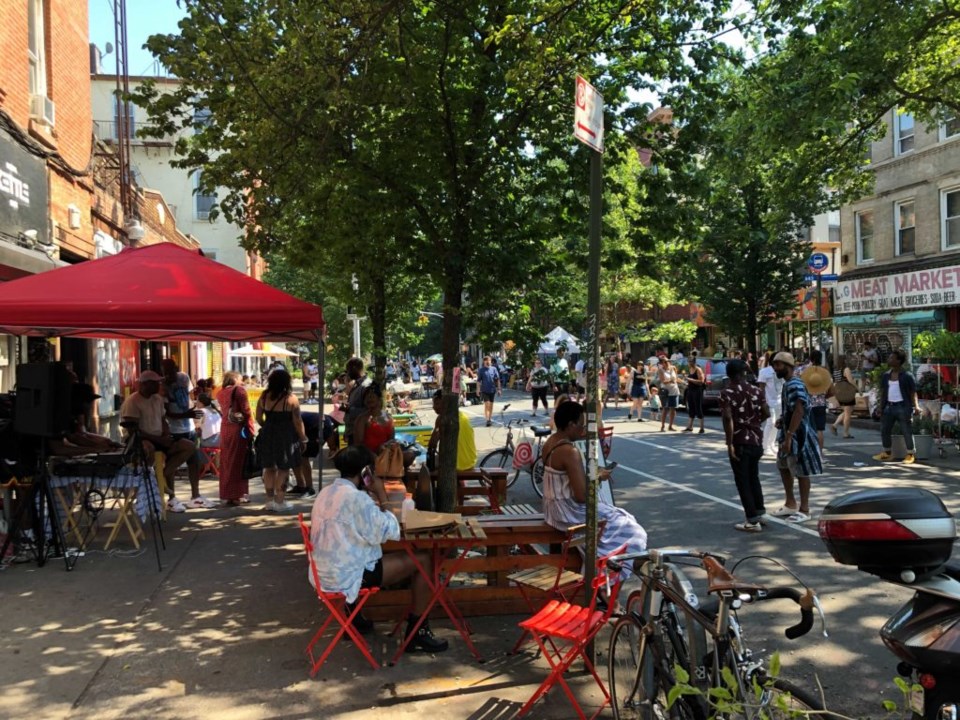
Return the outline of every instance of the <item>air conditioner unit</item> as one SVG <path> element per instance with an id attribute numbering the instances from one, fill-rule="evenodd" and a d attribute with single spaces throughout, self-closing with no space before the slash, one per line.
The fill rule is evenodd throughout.
<path id="1" fill-rule="evenodd" d="M 55 125 L 55 105 L 53 101 L 44 95 L 32 95 L 30 99 L 30 115 L 32 119 L 42 124 L 52 127 Z"/>

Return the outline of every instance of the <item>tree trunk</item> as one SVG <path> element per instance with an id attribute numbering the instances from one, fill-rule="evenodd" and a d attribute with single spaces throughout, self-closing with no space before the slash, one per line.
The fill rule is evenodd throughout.
<path id="1" fill-rule="evenodd" d="M 440 445 L 438 495 L 439 510 L 443 512 L 453 512 L 456 505 L 456 472 L 459 425 L 459 392 L 453 393 L 454 370 L 459 367 L 460 335 L 462 324 L 461 310 L 462 306 L 463 270 L 459 267 L 450 268 L 448 263 L 448 272 L 444 278 L 443 299 L 443 333 L 442 337 L 443 375 L 442 385 L 443 397 L 440 424 L 443 441 Z"/>

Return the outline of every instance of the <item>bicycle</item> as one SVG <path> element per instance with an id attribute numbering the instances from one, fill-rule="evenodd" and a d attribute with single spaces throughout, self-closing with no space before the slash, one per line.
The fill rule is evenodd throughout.
<path id="1" fill-rule="evenodd" d="M 638 576 L 643 586 L 629 595 L 625 613 L 615 622 L 609 643 L 608 676 L 614 720 L 652 719 L 671 720 L 706 720 L 710 718 L 770 719 L 796 717 L 827 719 L 823 704 L 816 696 L 769 671 L 766 662 L 757 658 L 745 643 L 737 612 L 742 606 L 767 600 L 788 598 L 801 605 L 801 622 L 785 630 L 788 639 L 797 639 L 811 630 L 815 607 L 825 628 L 823 613 L 813 591 L 807 587 L 805 594 L 790 586 L 768 588 L 739 580 L 724 568 L 725 558 L 711 553 L 680 549 L 662 549 L 618 555 L 610 559 L 614 567 L 630 560 L 641 566 Z M 691 559 L 707 573 L 709 599 L 701 600 L 679 566 L 682 559 Z M 700 691 L 688 694 L 675 686 L 688 684 Z"/>
<path id="2" fill-rule="evenodd" d="M 486 468 L 513 468 L 513 462 L 515 451 L 513 427 L 518 427 L 522 436 L 529 421 L 522 419 L 506 421 L 505 412 L 510 407 L 509 403 L 504 405 L 500 412 L 501 422 L 507 429 L 507 437 L 504 446 L 491 451 L 480 460 L 479 467 Z M 541 498 L 543 494 L 542 485 L 544 466 L 541 451 L 544 438 L 551 434 L 550 428 L 546 427 L 530 425 L 536 441 L 532 446 L 533 450 L 533 458 L 531 463 L 521 468 L 517 468 L 513 473 L 508 475 L 507 488 L 512 487 L 520 476 L 521 472 L 529 472 L 534 489 Z"/>

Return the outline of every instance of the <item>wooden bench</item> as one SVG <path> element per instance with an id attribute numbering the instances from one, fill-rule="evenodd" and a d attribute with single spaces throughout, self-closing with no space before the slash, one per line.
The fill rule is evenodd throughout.
<path id="1" fill-rule="evenodd" d="M 457 472 L 457 511 L 464 515 L 477 515 L 492 509 L 499 510 L 506 500 L 508 470 L 497 468 L 474 468 Z M 419 476 L 419 469 L 408 468 L 404 480 L 408 492 L 415 492 Z M 470 498 L 481 498 L 487 501 L 483 504 L 468 504 Z M 435 492 L 439 474 L 433 472 L 432 477 Z"/>
<path id="2" fill-rule="evenodd" d="M 459 572 L 482 575 L 486 578 L 474 578 L 469 585 L 454 585 L 448 590 L 457 606 L 465 616 L 528 614 L 529 609 L 517 587 L 509 582 L 507 576 L 515 571 L 547 564 L 559 566 L 563 558 L 561 548 L 566 534 L 547 525 L 541 513 L 529 515 L 482 515 L 477 518 L 486 535 L 484 543 L 486 555 L 464 559 Z M 395 620 L 402 617 L 409 607 L 411 600 L 410 590 L 405 589 L 383 589 L 371 598 L 365 607 L 365 614 L 373 620 Z M 403 551 L 397 542 L 388 542 L 383 545 L 384 552 Z M 567 569 L 579 570 L 579 562 L 571 555 L 568 559 Z M 515 545 L 528 551 L 520 554 L 510 554 Z M 431 614 L 436 617 L 443 617 L 443 610 Z"/>

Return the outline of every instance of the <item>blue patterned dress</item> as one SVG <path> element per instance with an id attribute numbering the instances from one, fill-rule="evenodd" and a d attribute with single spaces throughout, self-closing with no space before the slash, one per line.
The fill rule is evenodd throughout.
<path id="1" fill-rule="evenodd" d="M 811 400 L 804 383 L 797 376 L 784 381 L 781 397 L 782 423 L 777 435 L 777 445 L 782 443 L 794 409 L 798 402 L 803 402 L 805 409 L 804 416 L 792 439 L 790 454 L 796 456 L 803 477 L 822 474 L 822 462 L 818 444 L 816 431 L 813 427 L 810 416 Z"/>
<path id="2" fill-rule="evenodd" d="M 543 483 L 543 508 L 545 523 L 565 532 L 569 527 L 586 523 L 586 505 L 579 502 L 573 497 L 567 473 L 545 465 Z M 606 521 L 606 525 L 603 533 L 598 540 L 598 557 L 608 554 L 626 543 L 626 552 L 641 552 L 647 548 L 647 533 L 632 515 L 625 510 L 604 502 L 602 495 L 598 497 L 597 514 L 598 521 Z M 565 443 L 558 443 L 554 448 L 558 447 Z M 629 574 L 625 568 L 624 577 Z"/>

